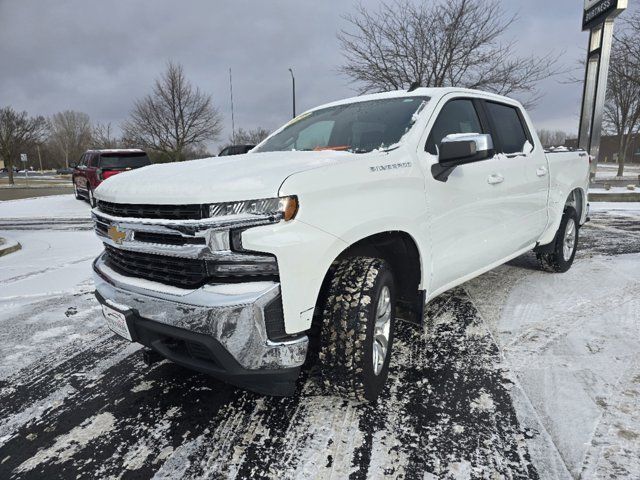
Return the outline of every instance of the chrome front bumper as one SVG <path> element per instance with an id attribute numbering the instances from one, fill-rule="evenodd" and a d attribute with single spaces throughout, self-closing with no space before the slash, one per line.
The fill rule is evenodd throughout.
<path id="1" fill-rule="evenodd" d="M 113 308 L 132 310 L 141 318 L 212 337 L 222 345 L 245 370 L 269 370 L 300 367 L 305 361 L 309 340 L 305 334 L 286 341 L 276 342 L 269 340 L 265 325 L 265 307 L 280 295 L 280 284 L 276 282 L 252 282 L 233 284 L 206 285 L 194 290 L 187 290 L 119 274 L 106 265 L 103 253 L 93 263 L 96 290 Z"/>

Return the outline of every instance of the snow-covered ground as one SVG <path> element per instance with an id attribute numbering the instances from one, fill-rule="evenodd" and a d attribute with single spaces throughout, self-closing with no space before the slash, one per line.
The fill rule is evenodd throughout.
<path id="1" fill-rule="evenodd" d="M 102 247 L 90 230 L 56 230 L 55 221 L 89 216 L 87 204 L 59 196 L 53 204 L 48 198 L 0 203 L 0 235 L 19 240 L 24 249 L 0 259 L 0 478 L 284 478 L 640 478 L 640 203 L 592 203 L 592 221 L 581 230 L 580 251 L 573 268 L 563 276 L 538 271 L 533 254 L 527 254 L 438 298 L 428 305 L 424 329 L 399 324 L 388 387 L 377 405 L 356 405 L 338 398 L 319 395 L 314 370 L 304 373 L 295 396 L 282 399 L 251 394 L 166 362 L 144 367 L 137 347 L 111 334 L 105 327 L 93 294 L 90 262 Z M 7 204 L 14 219 L 26 221 L 48 215 L 51 223 L 8 231 Z"/>
<path id="2" fill-rule="evenodd" d="M 596 176 L 596 180 L 606 180 L 620 178 L 617 177 L 618 165 L 613 163 L 599 163 L 598 166 Z M 640 173 L 640 165 L 636 164 L 626 164 L 624 168 L 624 176 L 621 178 L 626 179 L 637 180 Z"/>
<path id="3" fill-rule="evenodd" d="M 43 228 L 62 229 L 91 228 L 91 210 L 87 202 L 75 199 L 74 195 L 58 195 L 15 200 L 0 201 L 0 228 L 32 228 L 39 229 Z"/>

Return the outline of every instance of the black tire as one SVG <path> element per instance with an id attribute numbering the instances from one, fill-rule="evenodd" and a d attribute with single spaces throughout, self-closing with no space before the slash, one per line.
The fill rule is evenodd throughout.
<path id="1" fill-rule="evenodd" d="M 556 273 L 562 273 L 569 270 L 574 260 L 577 248 L 579 232 L 579 219 L 576 210 L 572 207 L 566 207 L 558 230 L 551 246 L 552 250 L 550 252 L 538 253 L 537 256 L 540 266 L 543 270 Z M 565 249 L 567 229 L 573 224 L 575 234 L 572 241 L 572 250 L 569 256 L 566 255 Z"/>
<path id="2" fill-rule="evenodd" d="M 389 266 L 384 260 L 368 257 L 355 257 L 340 261 L 337 265 L 331 281 L 323 313 L 319 358 L 321 380 L 326 392 L 330 394 L 338 394 L 346 398 L 361 401 L 375 401 L 379 395 L 387 378 L 392 349 L 395 318 L 395 291 L 393 275 Z M 379 353 L 381 349 L 375 347 L 375 330 L 378 305 L 381 295 L 385 297 L 389 294 L 389 313 L 386 354 L 383 361 L 379 361 L 377 365 L 378 373 L 374 365 L 374 347 Z"/>
<path id="3" fill-rule="evenodd" d="M 91 208 L 95 208 L 96 206 L 96 201 L 94 196 L 93 191 L 89 185 L 87 190 L 88 194 L 87 196 L 87 200 Z"/>
<path id="4" fill-rule="evenodd" d="M 75 199 L 79 200 L 83 200 L 83 198 L 80 194 L 76 183 L 74 181 L 74 193 Z"/>

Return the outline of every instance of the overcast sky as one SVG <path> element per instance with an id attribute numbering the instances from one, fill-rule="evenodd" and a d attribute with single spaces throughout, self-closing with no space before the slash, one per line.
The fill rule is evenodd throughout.
<path id="1" fill-rule="evenodd" d="M 9 105 L 32 114 L 49 115 L 68 108 L 88 113 L 93 121 L 110 122 L 116 127 L 128 116 L 134 100 L 146 94 L 169 59 L 182 63 L 188 78 L 196 85 L 211 94 L 225 121 L 225 140 L 231 130 L 228 68 L 232 67 L 236 127 L 252 128 L 259 125 L 272 130 L 289 119 L 291 112 L 291 82 L 288 68 L 292 66 L 296 74 L 298 112 L 328 101 L 354 95 L 356 87 L 336 71 L 343 60 L 335 33 L 346 26 L 341 16 L 354 10 L 355 0 L 252 0 L 146 0 L 55 0 L 0 0 L 0 106 Z M 522 54 L 543 54 L 548 51 L 563 52 L 562 62 L 573 68 L 584 55 L 588 35 L 580 30 L 583 0 L 504 0 L 504 8 L 510 13 L 519 13 L 520 20 L 505 35 L 505 40 L 515 39 Z M 581 87 L 551 79 L 541 85 L 544 97 L 531 113 L 537 127 L 577 132 Z M 375 9 L 378 0 L 364 0 L 363 5 Z"/>

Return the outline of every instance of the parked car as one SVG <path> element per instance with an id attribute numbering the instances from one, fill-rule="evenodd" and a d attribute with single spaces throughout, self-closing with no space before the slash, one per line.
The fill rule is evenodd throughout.
<path id="1" fill-rule="evenodd" d="M 61 167 L 63 168 L 59 168 L 56 170 L 56 174 L 60 175 L 64 175 L 73 174 L 74 170 L 73 168 L 69 167 Z"/>
<path id="2" fill-rule="evenodd" d="M 8 173 L 9 171 L 8 167 L 2 167 L 4 168 L 0 169 L 0 173 Z M 18 169 L 16 167 L 12 167 L 12 169 L 14 173 L 18 173 Z"/>
<path id="3" fill-rule="evenodd" d="M 73 168 L 72 179 L 76 199 L 86 199 L 93 209 L 95 203 L 94 190 L 105 180 L 117 174 L 127 171 L 147 166 L 151 164 L 147 155 L 143 150 L 137 149 L 106 149 L 104 150 L 90 150 L 84 153 L 77 164 Z"/>
<path id="4" fill-rule="evenodd" d="M 221 150 L 218 156 L 225 156 L 243 154 L 247 153 L 255 147 L 255 145 L 244 144 L 240 145 L 234 145 L 228 146 Z"/>
<path id="5" fill-rule="evenodd" d="M 264 394 L 290 395 L 309 351 L 319 351 L 318 368 L 326 391 L 361 400 L 375 400 L 386 382 L 398 318 L 422 324 L 426 301 L 532 249 L 544 270 L 566 272 L 574 261 L 580 226 L 587 220 L 589 159 L 585 151 L 546 153 L 524 108 L 515 100 L 489 93 L 454 88 L 420 89 L 355 97 L 312 109 L 286 124 L 249 153 L 212 163 L 207 160 L 156 166 L 111 179 L 96 190 L 95 231 L 106 247 L 93 264 L 96 293 L 109 327 L 124 338 L 147 346 L 147 361 L 160 357 Z"/>

